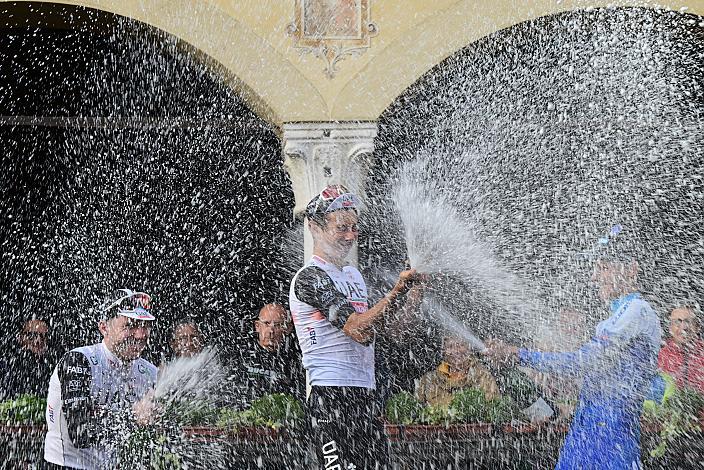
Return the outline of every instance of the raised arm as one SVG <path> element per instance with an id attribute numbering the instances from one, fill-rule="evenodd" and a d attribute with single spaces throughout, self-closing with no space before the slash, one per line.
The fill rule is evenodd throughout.
<path id="1" fill-rule="evenodd" d="M 408 270 L 401 273 L 398 280 L 392 289 L 376 304 L 366 312 L 360 315 L 353 315 L 343 328 L 343 332 L 357 341 L 364 344 L 368 342 L 372 339 L 374 331 L 374 327 L 380 322 L 384 315 L 390 312 L 395 311 L 402 306 L 398 298 L 409 290 L 409 284 L 415 279 L 417 275 L 415 270 Z"/>
<path id="2" fill-rule="evenodd" d="M 519 364 L 530 367 L 541 372 L 557 374 L 567 376 L 576 376 L 581 374 L 585 370 L 591 367 L 601 359 L 610 345 L 607 341 L 596 338 L 593 338 L 576 351 L 566 352 L 547 352 L 533 351 L 526 349 L 518 349 L 516 352 Z"/>
<path id="3" fill-rule="evenodd" d="M 658 348 L 660 339 L 659 325 L 656 318 L 644 302 L 635 301 L 599 325 L 596 335 L 576 351 L 566 352 L 544 352 L 518 348 L 506 345 L 498 341 L 489 341 L 487 355 L 502 360 L 517 360 L 519 364 L 530 367 L 542 372 L 572 376 L 579 375 L 586 370 L 606 364 L 612 356 L 617 354 L 636 337 L 642 337 L 649 338 L 654 348 Z"/>
<path id="4" fill-rule="evenodd" d="M 362 344 L 368 344 L 373 338 L 375 325 L 389 308 L 395 308 L 398 297 L 408 290 L 408 284 L 416 274 L 413 270 L 402 272 L 396 284 L 384 298 L 364 313 L 356 314 L 354 307 L 344 294 L 337 290 L 332 280 L 324 270 L 314 266 L 310 266 L 302 271 L 297 277 L 294 287 L 296 298 L 318 309 L 323 316 L 335 326 L 356 341 Z"/>

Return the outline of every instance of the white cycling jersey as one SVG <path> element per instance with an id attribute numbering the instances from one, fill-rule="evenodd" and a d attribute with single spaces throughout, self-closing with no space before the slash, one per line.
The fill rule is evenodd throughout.
<path id="1" fill-rule="evenodd" d="M 358 270 L 351 266 L 346 266 L 341 269 L 315 255 L 296 275 L 292 281 L 290 291 L 290 309 L 303 356 L 303 366 L 307 370 L 309 385 L 313 386 L 358 387 L 375 389 L 374 344 L 364 345 L 357 342 L 343 332 L 344 323 L 350 315 L 364 314 L 368 309 L 368 301 L 366 284 Z"/>
<path id="2" fill-rule="evenodd" d="M 55 368 L 50 381 L 46 409 L 47 430 L 44 456 L 46 461 L 59 465 L 82 469 L 100 469 L 113 467 L 114 449 L 116 444 L 125 439 L 125 425 L 132 420 L 131 406 L 143 397 L 156 383 L 157 369 L 152 363 L 140 358 L 125 364 L 108 349 L 103 342 L 94 345 L 77 348 L 64 355 Z"/>

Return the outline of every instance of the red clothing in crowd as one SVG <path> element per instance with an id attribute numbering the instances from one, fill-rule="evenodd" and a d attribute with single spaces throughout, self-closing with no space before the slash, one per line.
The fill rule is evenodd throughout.
<path id="1" fill-rule="evenodd" d="M 699 340 L 695 341 L 693 347 L 686 350 L 675 343 L 670 338 L 660 352 L 658 361 L 660 369 L 672 376 L 678 387 L 687 387 L 692 388 L 704 394 L 704 342 Z"/>

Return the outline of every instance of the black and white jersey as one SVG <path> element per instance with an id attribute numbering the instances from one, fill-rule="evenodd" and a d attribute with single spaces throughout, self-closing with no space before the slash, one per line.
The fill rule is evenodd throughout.
<path id="1" fill-rule="evenodd" d="M 366 285 L 360 273 L 355 267 L 346 266 L 341 269 L 315 255 L 296 275 L 291 284 L 289 301 L 292 317 L 302 352 L 304 368 L 308 371 L 309 386 L 348 386 L 375 389 L 374 343 L 367 345 L 360 344 L 341 331 L 350 315 L 364 314 L 368 309 L 368 297 Z"/>
<path id="2" fill-rule="evenodd" d="M 58 363 L 50 379 L 46 410 L 47 432 L 45 443 L 45 460 L 54 464 L 81 469 L 112 468 L 112 447 L 123 440 L 125 425 L 132 419 L 131 406 L 143 397 L 156 383 L 157 369 L 152 363 L 140 358 L 125 364 L 109 350 L 103 343 L 75 349 L 65 354 Z"/>
<path id="3" fill-rule="evenodd" d="M 258 342 L 254 339 L 252 346 L 245 351 L 234 367 L 231 379 L 235 387 L 236 405 L 245 408 L 250 406 L 252 401 L 268 394 L 279 393 L 286 393 L 302 401 L 304 397 L 305 381 L 297 339 L 292 334 L 282 337 L 282 343 L 276 351 L 270 351 L 260 346 Z"/>

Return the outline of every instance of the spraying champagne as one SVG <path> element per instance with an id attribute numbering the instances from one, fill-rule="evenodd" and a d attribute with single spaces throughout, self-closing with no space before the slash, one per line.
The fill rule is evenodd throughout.
<path id="1" fill-rule="evenodd" d="M 555 407 L 544 395 L 536 383 L 516 366 L 509 364 L 498 366 L 485 356 L 488 349 L 482 340 L 477 337 L 463 324 L 451 315 L 434 294 L 426 294 L 424 300 L 424 309 L 436 322 L 463 339 L 475 351 L 481 353 L 481 361 L 494 377 L 501 394 L 505 396 L 510 396 L 521 410 L 523 414 L 532 421 L 548 419 L 555 416 Z"/>

